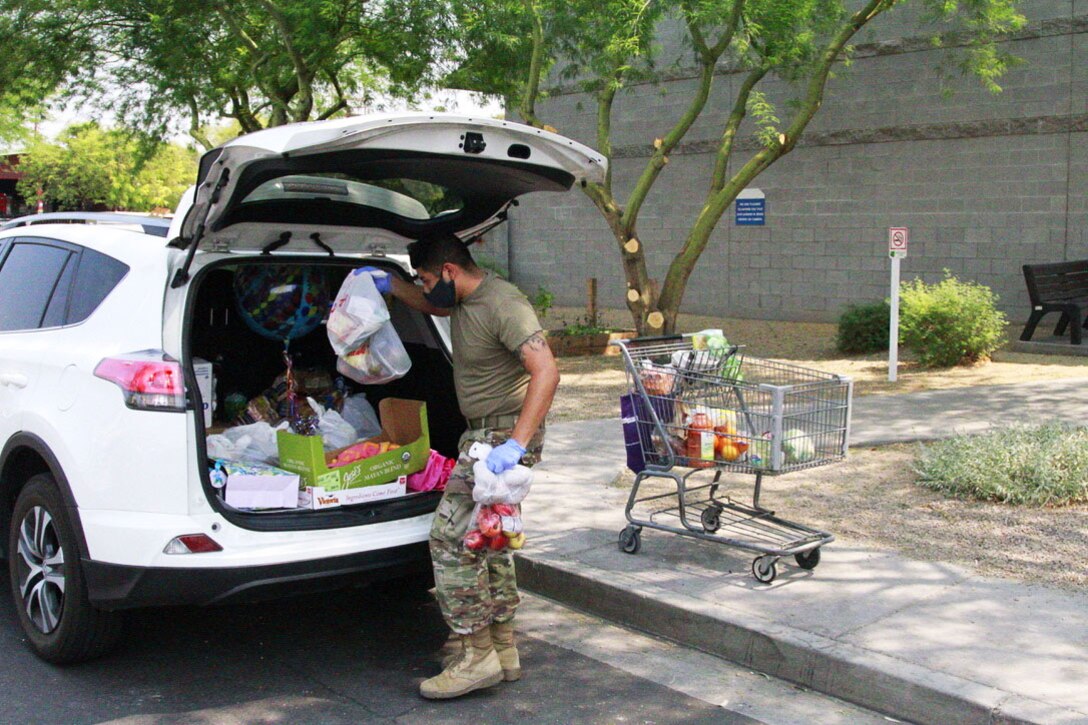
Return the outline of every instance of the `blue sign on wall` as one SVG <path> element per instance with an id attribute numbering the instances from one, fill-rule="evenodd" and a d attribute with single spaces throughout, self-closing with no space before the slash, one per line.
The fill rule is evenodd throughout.
<path id="1" fill-rule="evenodd" d="M 737 198 L 735 201 L 735 224 L 739 226 L 760 226 L 765 225 L 766 207 L 766 199 L 762 198 Z"/>

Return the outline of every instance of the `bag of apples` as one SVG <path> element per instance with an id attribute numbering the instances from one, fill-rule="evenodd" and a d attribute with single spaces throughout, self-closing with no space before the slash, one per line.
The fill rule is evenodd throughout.
<path id="1" fill-rule="evenodd" d="M 519 504 L 527 494 L 532 483 L 533 473 L 528 467 L 517 465 L 501 474 L 492 474 L 486 466 L 485 460 L 492 449 L 490 445 L 477 441 L 469 449 L 468 456 L 477 461 L 473 466 L 474 483 L 473 498 L 476 502 L 469 528 L 464 540 L 465 547 L 471 551 L 521 549 L 525 543 Z"/>
<path id="2" fill-rule="evenodd" d="M 525 542 L 519 505 L 506 503 L 485 504 L 477 503 L 474 509 L 469 529 L 464 540 L 465 547 L 471 551 L 501 551 L 508 548 L 512 550 L 522 549 Z"/>

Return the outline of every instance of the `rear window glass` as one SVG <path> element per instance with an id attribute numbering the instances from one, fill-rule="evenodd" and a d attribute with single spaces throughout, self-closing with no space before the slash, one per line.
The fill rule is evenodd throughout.
<path id="1" fill-rule="evenodd" d="M 38 328 L 58 281 L 71 253 L 66 249 L 42 244 L 16 243 L 0 268 L 0 331 L 27 330 Z"/>
<path id="2" fill-rule="evenodd" d="M 71 293 L 71 300 L 68 317 L 68 325 L 81 322 L 89 317 L 126 274 L 130 268 L 116 259 L 89 249 L 84 249 L 80 259 L 75 284 Z"/>
<path id="3" fill-rule="evenodd" d="M 428 182 L 404 178 L 359 179 L 338 173 L 283 176 L 263 183 L 246 196 L 242 204 L 278 200 L 323 200 L 379 209 L 410 220 L 424 221 L 461 210 L 465 206 L 462 198 L 450 189 Z"/>
<path id="4" fill-rule="evenodd" d="M 66 263 L 62 274 L 56 286 L 41 323 L 41 327 L 46 328 L 64 325 L 68 307 L 68 303 L 72 282 L 78 262 L 73 254 Z"/>

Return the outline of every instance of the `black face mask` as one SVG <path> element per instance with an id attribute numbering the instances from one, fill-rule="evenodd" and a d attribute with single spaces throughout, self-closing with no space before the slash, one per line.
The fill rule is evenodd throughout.
<path id="1" fill-rule="evenodd" d="M 438 280 L 430 292 L 424 292 L 424 297 L 429 303 L 438 308 L 442 308 L 446 309 L 454 307 L 456 303 L 456 289 L 453 280 L 446 280 L 440 276 Z"/>

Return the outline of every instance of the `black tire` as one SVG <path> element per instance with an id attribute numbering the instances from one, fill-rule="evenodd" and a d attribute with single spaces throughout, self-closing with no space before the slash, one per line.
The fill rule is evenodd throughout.
<path id="1" fill-rule="evenodd" d="M 776 560 L 772 557 L 758 557 L 753 560 L 752 567 L 752 574 L 757 581 L 767 584 L 773 582 L 777 574 L 777 567 Z"/>
<path id="2" fill-rule="evenodd" d="M 68 664 L 85 661 L 104 655 L 116 645 L 121 633 L 121 614 L 96 609 L 89 604 L 76 539 L 68 519 L 68 513 L 52 475 L 44 473 L 33 476 L 22 489 L 16 501 L 8 534 L 8 566 L 14 606 L 29 643 L 39 657 L 54 664 Z"/>
<path id="3" fill-rule="evenodd" d="M 794 558 L 798 566 L 807 570 L 811 570 L 816 568 L 820 561 L 820 548 L 816 548 L 806 552 L 795 554 Z"/>
<path id="4" fill-rule="evenodd" d="M 620 532 L 619 539 L 619 549 L 625 553 L 636 554 L 640 550 L 641 544 L 640 530 L 632 526 L 628 526 Z"/>
<path id="5" fill-rule="evenodd" d="M 700 515 L 700 520 L 705 532 L 711 534 L 715 533 L 719 530 L 721 525 L 720 518 L 720 509 L 712 506 L 703 510 Z"/>

